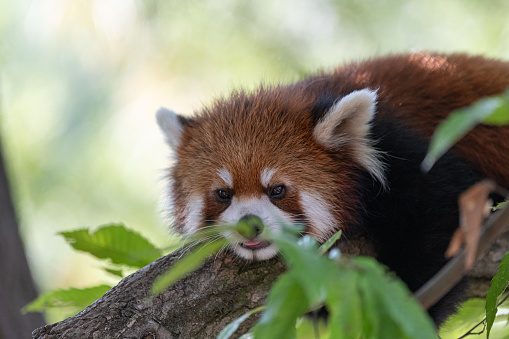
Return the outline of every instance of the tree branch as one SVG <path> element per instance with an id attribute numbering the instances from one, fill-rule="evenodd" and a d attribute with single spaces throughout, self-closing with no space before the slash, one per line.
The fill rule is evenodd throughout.
<path id="1" fill-rule="evenodd" d="M 194 338 L 215 337 L 225 325 L 249 310 L 262 305 L 272 285 L 285 268 L 283 263 L 277 259 L 261 262 L 247 262 L 224 253 L 210 259 L 198 270 L 181 280 L 157 297 L 149 298 L 150 289 L 156 277 L 165 272 L 181 256 L 178 251 L 159 259 L 122 280 L 119 284 L 94 303 L 75 316 L 54 324 L 39 328 L 33 332 L 33 338 L 140 338 L 151 337 L 164 338 Z M 344 253 L 363 254 L 370 253 L 370 247 L 363 238 L 354 241 L 344 242 L 341 247 Z M 246 332 L 258 317 L 254 316 L 245 321 L 239 331 Z"/>
<path id="2" fill-rule="evenodd" d="M 208 260 L 200 269 L 178 282 L 160 295 L 152 299 L 148 297 L 150 289 L 155 278 L 166 271 L 179 257 L 181 253 L 175 252 L 159 259 L 122 280 L 119 284 L 82 312 L 61 322 L 36 329 L 33 333 L 33 338 L 194 338 L 215 337 L 225 325 L 249 310 L 262 305 L 273 283 L 285 269 L 283 263 L 278 260 L 272 260 L 264 262 L 247 262 L 224 253 Z M 475 282 L 475 288 L 469 290 L 467 297 L 484 296 L 492 277 L 496 272 L 497 263 L 501 260 L 509 244 L 509 232 L 498 238 L 485 257 L 477 262 L 471 274 Z M 342 242 L 341 248 L 343 253 L 354 254 L 372 254 L 371 247 L 364 238 Z M 258 318 L 253 316 L 243 323 L 238 333 L 245 333 Z"/>
<path id="3" fill-rule="evenodd" d="M 180 254 L 175 252 L 155 261 L 124 279 L 101 298 L 79 314 L 58 323 L 37 329 L 33 334 L 34 338 L 183 338 L 195 338 L 214 337 L 229 321 L 262 304 L 270 287 L 277 277 L 284 269 L 283 263 L 276 261 L 246 263 L 223 253 L 207 261 L 203 267 L 181 280 L 157 297 L 149 298 L 151 286 L 156 277 L 163 273 L 179 258 Z M 254 320 L 247 321 L 246 327 Z"/>

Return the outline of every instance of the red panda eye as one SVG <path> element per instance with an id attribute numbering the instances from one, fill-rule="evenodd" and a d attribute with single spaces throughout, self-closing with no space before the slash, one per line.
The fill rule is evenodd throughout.
<path id="1" fill-rule="evenodd" d="M 274 186 L 270 189 L 269 195 L 271 199 L 280 199 L 284 197 L 286 193 L 286 187 L 282 184 Z"/>
<path id="2" fill-rule="evenodd" d="M 229 203 L 232 195 L 230 191 L 225 189 L 217 189 L 216 192 L 216 196 L 219 202 L 225 203 Z"/>

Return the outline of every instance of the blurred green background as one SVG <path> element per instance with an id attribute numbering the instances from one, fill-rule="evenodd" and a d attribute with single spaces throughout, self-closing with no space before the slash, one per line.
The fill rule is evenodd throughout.
<path id="1" fill-rule="evenodd" d="M 22 234 L 34 279 L 40 291 L 71 286 L 84 287 L 108 281 L 91 257 L 73 251 L 56 232 L 116 222 L 122 222 L 143 234 L 159 246 L 169 246 L 171 239 L 162 216 L 164 183 L 161 179 L 170 155 L 155 123 L 154 113 L 161 105 L 183 113 L 190 113 L 202 105 L 238 86 L 250 88 L 261 82 L 286 82 L 295 80 L 319 68 L 329 69 L 340 63 L 388 53 L 422 50 L 466 52 L 509 59 L 509 1 L 429 0 L 384 1 L 324 0 L 193 1 L 177 0 L 1 0 L 0 8 L 0 131 Z"/>

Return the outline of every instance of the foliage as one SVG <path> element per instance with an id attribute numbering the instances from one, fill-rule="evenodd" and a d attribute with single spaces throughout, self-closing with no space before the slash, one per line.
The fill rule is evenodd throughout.
<path id="1" fill-rule="evenodd" d="M 94 232 L 90 233 L 88 229 L 84 229 L 66 232 L 59 232 L 68 242 L 74 249 L 87 252 L 101 259 L 109 259 L 112 263 L 137 268 L 143 267 L 149 263 L 162 256 L 162 251 L 156 247 L 136 232 L 126 229 L 123 225 L 117 224 L 101 227 Z"/>
<path id="2" fill-rule="evenodd" d="M 263 311 L 261 318 L 247 337 L 268 338 L 308 338 L 311 333 L 319 333 L 319 338 L 388 338 L 425 338 L 436 337 L 434 326 L 428 317 L 413 299 L 404 284 L 393 276 L 387 273 L 385 268 L 371 258 L 363 257 L 344 258 L 334 246 L 334 240 L 319 246 L 311 236 L 295 237 L 300 228 L 284 226 L 282 233 L 270 234 L 270 239 L 277 243 L 290 269 L 277 280 L 269 294 L 266 306 L 248 312 L 225 327 L 217 337 L 223 339 L 230 338 L 244 320 L 253 314 Z M 114 264 L 133 268 L 150 263 L 155 252 L 162 253 L 141 236 L 121 225 L 106 225 L 93 232 L 82 230 L 61 233 L 75 249 L 81 250 Z M 41 311 L 52 308 L 67 308 L 70 315 L 79 311 L 101 296 L 109 289 L 109 284 L 82 289 L 55 290 L 41 296 L 24 308 L 25 312 Z M 209 236 L 205 238 L 214 240 L 197 244 L 195 238 L 191 244 L 192 250 L 153 284 L 153 294 L 158 293 L 197 268 L 208 256 L 227 245 L 224 239 Z M 492 314 L 487 322 L 490 329 L 496 312 L 496 300 L 505 288 L 509 274 L 507 254 L 492 287 L 490 303 L 485 304 Z M 304 315 L 324 306 L 328 309 L 330 323 L 311 323 Z M 134 249 L 132 257 L 123 253 L 130 245 Z M 108 266 L 106 270 L 119 274 L 115 268 Z M 119 246 L 118 240 L 126 242 L 129 246 Z M 339 239 L 340 231 L 332 239 Z M 461 322 L 466 321 L 463 315 Z"/>
<path id="3" fill-rule="evenodd" d="M 166 288 L 197 269 L 201 264 L 211 253 L 215 253 L 227 245 L 227 241 L 223 238 L 203 244 L 197 245 L 190 254 L 186 256 L 173 265 L 171 270 L 169 270 L 164 274 L 158 277 L 155 281 L 152 288 L 152 294 L 156 295 L 163 291 Z"/>
<path id="4" fill-rule="evenodd" d="M 477 125 L 481 123 L 488 125 L 500 126 L 509 124 L 509 89 L 503 95 L 485 98 L 478 101 L 472 105 L 452 112 L 447 119 L 438 126 L 431 140 L 428 152 L 421 165 L 424 170 L 429 170 L 438 159 L 458 141 Z M 498 307 L 497 303 L 498 299 L 506 289 L 509 283 L 509 251 L 504 257 L 500 264 L 499 271 L 492 281 L 485 303 L 486 317 L 480 323 L 486 325 L 486 337 L 489 338 L 490 333 L 494 324 Z M 496 205 L 496 209 L 504 207 L 506 203 Z"/>
<path id="5" fill-rule="evenodd" d="M 487 334 L 487 324 L 485 314 L 485 310 L 486 300 L 479 298 L 473 298 L 464 302 L 459 308 L 458 312 L 449 318 L 446 322 L 440 329 L 440 339 L 475 338 L 486 338 Z M 507 318 L 507 314 L 509 314 L 509 301 L 506 294 L 504 298 L 497 304 L 498 311 L 490 334 L 490 338 L 497 339 L 505 339 L 509 338 Z"/>
<path id="6" fill-rule="evenodd" d="M 244 321 L 250 316 L 265 309 L 265 307 L 261 306 L 250 311 L 245 313 L 245 314 L 231 322 L 226 326 L 224 327 L 222 331 L 218 334 L 217 339 L 229 339 L 235 332 L 243 321 Z"/>
<path id="7" fill-rule="evenodd" d="M 509 283 L 509 252 L 507 252 L 501 262 L 499 267 L 499 271 L 492 280 L 492 284 L 491 285 L 486 298 L 486 307 L 485 305 L 486 312 L 487 334 L 488 339 L 494 323 L 496 315 L 498 309 L 497 304 L 498 299 L 506 289 Z"/>
<path id="8" fill-rule="evenodd" d="M 470 106 L 457 110 L 449 115 L 447 119 L 438 126 L 431 140 L 428 152 L 422 164 L 424 170 L 428 171 L 439 158 L 469 131 L 481 122 L 488 125 L 503 125 L 509 123 L 509 90 L 504 95 L 491 97 L 482 99 Z"/>
<path id="9" fill-rule="evenodd" d="M 41 312 L 49 308 L 63 308 L 67 309 L 66 313 L 71 316 L 84 309 L 106 293 L 113 286 L 105 285 L 100 285 L 81 289 L 76 288 L 62 289 L 54 290 L 39 296 L 38 298 L 27 305 L 21 310 L 24 312 Z"/>
<path id="10" fill-rule="evenodd" d="M 321 256 L 330 249 L 334 242 L 328 242 L 320 247 L 314 239 L 307 235 L 299 238 L 295 236 L 295 226 L 283 226 L 283 232 L 270 232 L 268 238 L 277 244 L 289 269 L 276 281 L 267 298 L 267 302 L 261 317 L 253 329 L 253 333 L 256 338 L 295 338 L 297 334 L 297 326 L 300 317 L 313 310 L 326 306 L 330 321 L 324 332 L 328 333 L 330 338 L 356 338 L 360 337 L 371 338 L 425 338 L 436 337 L 435 326 L 411 296 L 405 285 L 395 277 L 387 273 L 385 268 L 371 258 L 365 257 L 348 258 L 338 255 L 337 249 L 331 249 L 329 256 Z M 228 339 L 233 333 L 240 323 L 256 311 L 250 311 L 230 324 L 219 334 L 218 338 Z M 200 250 L 191 252 L 183 260 L 196 262 L 208 256 Z M 188 273 L 175 266 L 167 272 L 172 274 L 172 282 Z M 212 245 L 203 250 L 208 254 L 212 252 Z M 160 286 L 156 289 L 161 290 L 169 286 Z M 215 246 L 218 250 L 223 244 Z"/>
<path id="11" fill-rule="evenodd" d="M 100 227 L 92 233 L 86 229 L 58 233 L 65 238 L 74 249 L 87 252 L 96 257 L 106 261 L 106 271 L 118 277 L 123 277 L 123 269 L 138 269 L 150 263 L 162 255 L 162 250 L 157 248 L 142 236 L 120 224 L 112 224 Z M 67 316 L 71 316 L 82 310 L 109 290 L 113 286 L 101 284 L 97 286 L 81 289 L 74 288 L 53 290 L 45 293 L 24 307 L 24 312 L 41 312 L 48 309 L 57 308 L 68 308 Z"/>

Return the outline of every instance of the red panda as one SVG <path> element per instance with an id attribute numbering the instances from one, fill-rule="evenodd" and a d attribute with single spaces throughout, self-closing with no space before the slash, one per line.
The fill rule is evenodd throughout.
<path id="1" fill-rule="evenodd" d="M 502 93 L 509 85 L 509 63 L 461 54 L 448 55 L 423 53 L 387 56 L 340 67 L 332 72 L 322 72 L 288 85 L 261 86 L 253 92 L 237 91 L 205 108 L 189 119 L 163 108 L 157 112 L 157 120 L 175 156 L 175 161 L 169 172 L 169 193 L 175 229 L 186 236 L 204 227 L 235 223 L 244 218 L 255 216 L 266 229 L 278 230 L 280 222 L 304 223 L 306 232 L 322 242 L 341 229 L 346 235 L 362 232 L 372 240 L 379 260 L 390 267 L 414 292 L 445 264 L 444 254 L 452 234 L 458 226 L 457 195 L 478 181 L 488 177 L 509 188 L 509 127 L 479 126 L 466 136 L 426 174 L 419 170 L 430 138 L 437 125 L 453 110 L 468 105 L 483 97 Z M 231 250 L 244 259 L 264 260 L 277 256 L 278 248 L 263 238 L 262 226 L 251 239 L 230 231 L 222 232 L 232 243 Z M 429 311 L 437 323 L 454 310 L 454 298 L 446 296 Z"/>

